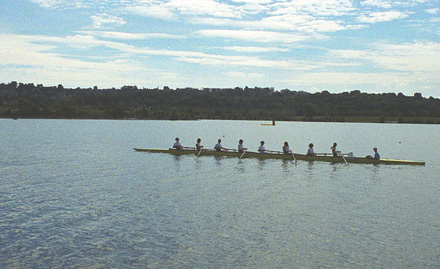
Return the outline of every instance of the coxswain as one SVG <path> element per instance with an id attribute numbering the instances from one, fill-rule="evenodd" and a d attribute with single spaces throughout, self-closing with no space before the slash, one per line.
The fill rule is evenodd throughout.
<path id="1" fill-rule="evenodd" d="M 377 150 L 377 147 L 374 147 L 373 149 L 375 153 L 374 155 L 374 159 L 375 159 L 379 160 L 380 158 L 380 156 Z"/>
<path id="2" fill-rule="evenodd" d="M 380 158 L 380 156 L 377 150 L 377 147 L 374 147 L 373 150 L 375 153 L 374 152 L 374 157 L 370 155 L 367 155 L 366 158 L 370 159 L 374 159 L 373 158 L 377 160 L 381 159 Z"/>

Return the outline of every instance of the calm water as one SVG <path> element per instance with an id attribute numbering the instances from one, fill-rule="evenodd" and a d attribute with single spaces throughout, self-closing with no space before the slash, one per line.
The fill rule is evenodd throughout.
<path id="1" fill-rule="evenodd" d="M 364 267 L 373 268 L 440 268 L 440 262 L 440 126 L 433 125 L 361 124 L 280 122 L 275 126 L 263 126 L 258 122 L 234 121 L 192 121 L 188 122 L 154 121 L 22 120 L 6 120 L 0 120 L 0 268 L 135 268 L 139 267 L 220 268 Z M 199 136 L 206 147 L 212 148 L 218 138 L 222 138 L 223 146 L 234 148 L 243 137 L 245 146 L 256 151 L 260 140 L 265 139 L 267 149 L 280 150 L 284 141 L 288 141 L 295 152 L 305 153 L 310 142 L 315 143 L 315 152 L 329 152 L 332 143 L 337 141 L 339 150 L 361 156 L 372 154 L 372 146 L 377 146 L 382 157 L 426 161 L 426 166 L 391 166 L 381 165 L 313 163 L 289 161 L 183 156 L 134 152 L 132 147 L 169 148 L 178 135 L 183 145 L 193 146 Z"/>

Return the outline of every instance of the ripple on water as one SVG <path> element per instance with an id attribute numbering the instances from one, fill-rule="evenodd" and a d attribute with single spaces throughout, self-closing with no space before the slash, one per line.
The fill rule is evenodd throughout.
<path id="1" fill-rule="evenodd" d="M 330 124 L 282 123 L 271 129 L 262 129 L 254 122 L 206 121 L 182 123 L 154 121 L 10 121 L 1 120 L 8 128 L 35 129 L 39 131 L 22 135 L 15 129 L 3 149 L 0 165 L 0 268 L 55 267 L 65 268 L 190 267 L 246 267 L 250 268 L 295 267 L 399 267 L 436 268 L 440 266 L 438 256 L 440 233 L 439 182 L 436 176 L 440 169 L 435 165 L 439 152 L 419 141 L 419 129 L 408 132 L 406 125 L 386 126 L 367 136 L 359 130 L 359 125 L 344 124 L 344 133 L 353 133 L 355 138 L 345 137 Z M 292 137 L 292 147 L 298 147 L 295 141 L 308 141 L 307 134 L 290 130 L 314 130 L 316 147 L 342 140 L 341 146 L 359 148 L 359 141 L 381 141 L 379 137 L 389 137 L 397 133 L 412 133 L 411 149 L 398 148 L 406 156 L 415 156 L 414 147 L 423 151 L 430 165 L 423 167 L 352 165 L 313 162 L 182 156 L 133 152 L 132 148 L 144 145 L 147 139 L 149 147 L 163 147 L 162 140 L 173 141 L 175 134 L 170 137 L 169 130 L 176 130 L 183 141 L 193 141 L 184 134 L 200 133 L 205 141 L 216 141 L 219 129 L 232 131 L 224 137 L 225 144 L 235 143 L 235 137 L 244 137 L 248 145 L 257 144 L 264 136 L 268 145 L 283 144 L 277 138 Z M 424 137 L 440 138 L 438 130 L 419 125 Z M 390 154 L 396 146 L 387 140 L 381 147 L 381 155 Z"/>

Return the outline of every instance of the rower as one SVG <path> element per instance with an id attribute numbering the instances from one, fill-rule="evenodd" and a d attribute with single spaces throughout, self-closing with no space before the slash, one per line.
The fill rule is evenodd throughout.
<path id="1" fill-rule="evenodd" d="M 204 146 L 201 145 L 201 140 L 199 137 L 197 140 L 196 146 L 196 150 L 198 150 L 198 151 L 202 150 Z"/>
<path id="2" fill-rule="evenodd" d="M 176 136 L 175 141 L 176 141 L 173 146 L 174 149 L 175 147 L 175 149 L 180 151 L 183 150 L 183 147 L 179 141 L 179 138 L 177 137 Z"/>
<path id="3" fill-rule="evenodd" d="M 214 146 L 214 149 L 217 151 L 223 151 L 221 150 L 226 148 L 222 147 L 221 143 L 221 139 L 218 139 L 218 143 Z"/>
<path id="4" fill-rule="evenodd" d="M 335 142 L 331 148 L 333 156 L 333 157 L 337 157 L 339 155 L 337 154 L 341 152 L 339 151 L 337 151 L 336 146 L 337 146 L 337 142 L 336 144 Z"/>
<path id="5" fill-rule="evenodd" d="M 314 147 L 313 143 L 310 143 L 309 146 L 309 148 L 307 152 L 307 156 L 315 156 L 316 154 L 314 152 L 313 146 Z"/>
<path id="6" fill-rule="evenodd" d="M 243 144 L 243 140 L 241 139 L 240 138 L 238 148 L 238 152 L 242 153 L 246 150 L 248 149 L 246 148 L 244 148 Z"/>
<path id="7" fill-rule="evenodd" d="M 264 146 L 265 142 L 263 140 L 262 142 L 261 140 L 260 145 L 258 149 L 258 152 L 263 153 L 267 153 Z"/>
<path id="8" fill-rule="evenodd" d="M 290 149 L 287 140 L 285 143 L 284 141 L 283 152 L 285 154 L 291 154 L 291 150 Z"/>

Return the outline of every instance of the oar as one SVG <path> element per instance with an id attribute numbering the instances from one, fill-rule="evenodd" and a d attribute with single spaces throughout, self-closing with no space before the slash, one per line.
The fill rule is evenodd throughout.
<path id="1" fill-rule="evenodd" d="M 199 157 L 201 152 L 202 152 L 203 148 L 201 147 L 199 152 L 197 156 L 198 157 Z"/>
<path id="2" fill-rule="evenodd" d="M 241 159 L 246 152 L 246 151 L 245 149 L 239 159 Z"/>
<path id="3" fill-rule="evenodd" d="M 344 156 L 345 155 L 341 153 L 341 155 L 343 159 L 345 162 L 345 164 L 349 164 L 348 163 L 345 158 Z"/>
<path id="4" fill-rule="evenodd" d="M 296 158 L 293 152 L 291 152 L 292 155 L 294 159 L 296 165 L 297 161 Z"/>

